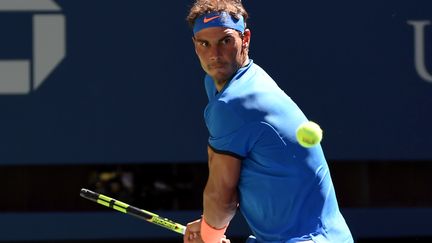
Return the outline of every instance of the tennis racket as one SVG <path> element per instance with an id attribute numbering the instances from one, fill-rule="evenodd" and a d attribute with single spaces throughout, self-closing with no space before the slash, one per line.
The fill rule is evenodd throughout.
<path id="1" fill-rule="evenodd" d="M 84 188 L 82 188 L 80 192 L 80 196 L 89 200 L 93 201 L 110 208 L 114 209 L 123 213 L 129 214 L 144 220 L 151 223 L 168 229 L 173 231 L 184 235 L 186 228 L 185 226 L 175 222 L 151 212 L 135 207 L 101 194 L 94 192 Z"/>

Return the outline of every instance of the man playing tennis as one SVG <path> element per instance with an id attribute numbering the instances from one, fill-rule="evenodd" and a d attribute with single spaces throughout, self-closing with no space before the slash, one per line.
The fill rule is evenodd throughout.
<path id="1" fill-rule="evenodd" d="M 204 80 L 209 102 L 205 110 L 205 120 L 209 132 L 208 153 L 209 176 L 203 195 L 203 213 L 202 218 L 188 224 L 183 242 L 203 242 L 207 243 L 224 242 L 225 232 L 238 207 L 243 214 L 255 237 L 250 237 L 249 241 L 278 243 L 295 242 L 353 242 L 352 236 L 338 207 L 334 189 L 327 164 L 320 145 L 308 149 L 300 146 L 295 137 L 296 128 L 307 119 L 300 109 L 277 85 L 270 76 L 248 57 L 251 33 L 246 27 L 247 14 L 240 0 L 196 0 L 190 11 L 187 19 L 193 30 L 193 40 L 195 51 L 206 74 Z"/>

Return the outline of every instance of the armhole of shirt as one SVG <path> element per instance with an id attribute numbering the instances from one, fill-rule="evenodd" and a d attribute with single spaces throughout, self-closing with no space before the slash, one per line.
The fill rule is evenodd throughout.
<path id="1" fill-rule="evenodd" d="M 240 160 L 243 160 L 245 157 L 242 156 L 230 151 L 219 150 L 215 148 L 208 143 L 208 145 L 215 153 L 227 155 L 231 156 Z"/>

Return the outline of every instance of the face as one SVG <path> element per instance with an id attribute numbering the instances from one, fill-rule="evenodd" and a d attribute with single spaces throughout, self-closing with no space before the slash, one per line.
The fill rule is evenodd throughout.
<path id="1" fill-rule="evenodd" d="M 196 53 L 205 72 L 215 80 L 217 85 L 222 87 L 234 74 L 237 70 L 243 66 L 247 60 L 247 49 L 249 44 L 250 34 L 249 30 L 246 30 L 242 39 L 240 33 L 232 29 L 221 27 L 213 27 L 204 29 L 196 33 L 193 39 Z"/>

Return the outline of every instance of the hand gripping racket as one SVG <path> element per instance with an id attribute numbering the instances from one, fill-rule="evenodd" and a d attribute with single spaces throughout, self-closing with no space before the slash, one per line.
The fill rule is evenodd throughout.
<path id="1" fill-rule="evenodd" d="M 181 234 L 185 233 L 186 228 L 185 226 L 172 221 L 166 218 L 161 217 L 158 215 L 148 211 L 132 206 L 117 200 L 111 198 L 101 194 L 83 188 L 80 192 L 80 196 L 89 200 L 93 201 L 110 208 L 114 209 L 123 213 L 129 214 L 154 224 L 168 229 Z"/>

